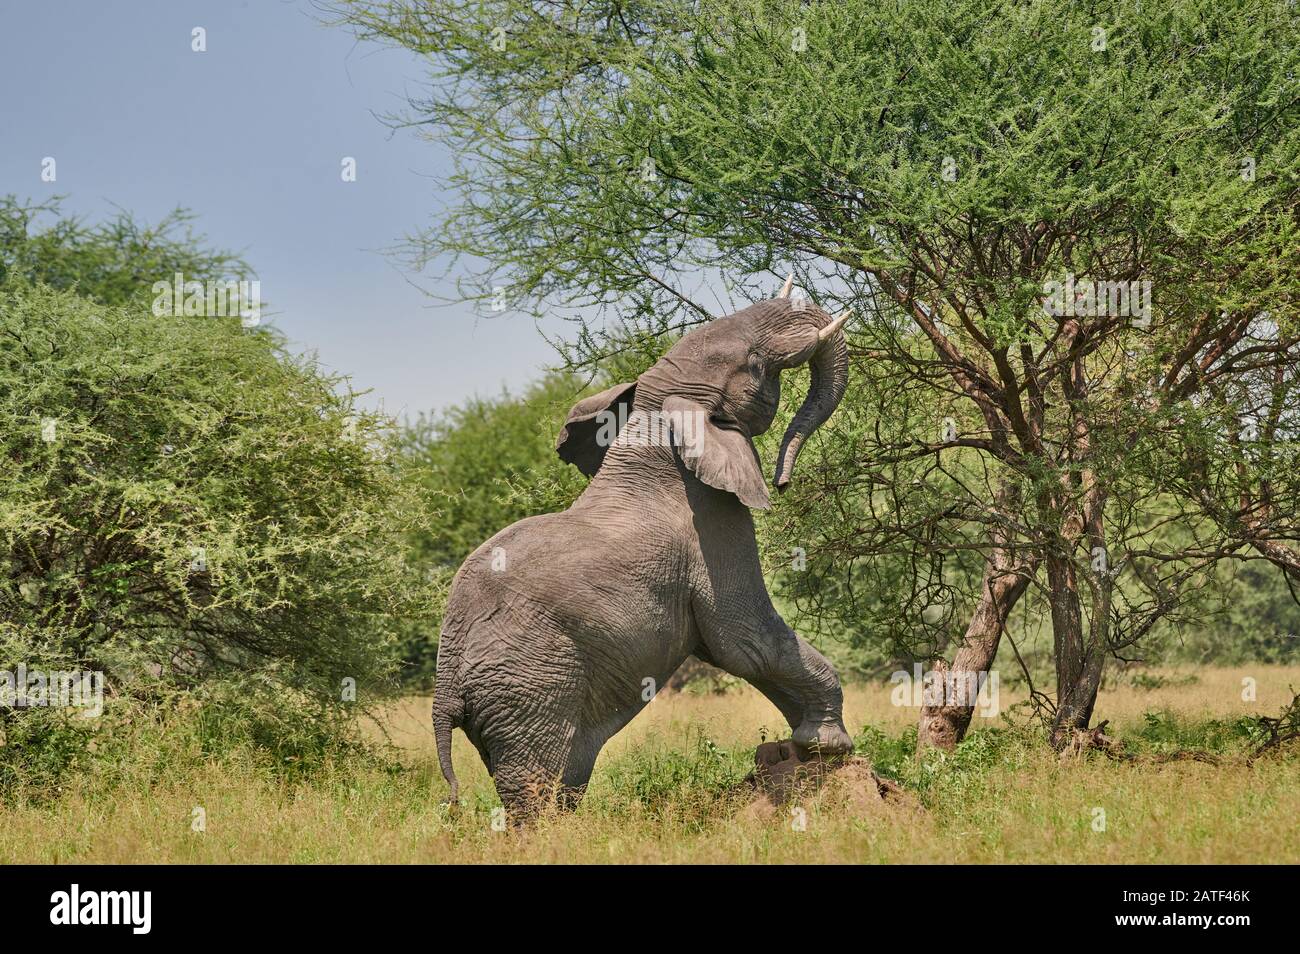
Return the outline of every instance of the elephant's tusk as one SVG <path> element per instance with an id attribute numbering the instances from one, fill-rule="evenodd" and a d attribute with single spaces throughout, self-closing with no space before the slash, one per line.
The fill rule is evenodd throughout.
<path id="1" fill-rule="evenodd" d="M 783 299 L 789 296 L 792 289 L 794 277 L 794 272 L 792 271 L 786 280 L 778 296 L 776 297 Z"/>
<path id="2" fill-rule="evenodd" d="M 829 324 L 819 331 L 818 336 L 819 342 L 826 341 L 839 332 L 852 314 L 852 309 L 846 309 L 839 315 L 832 319 Z"/>

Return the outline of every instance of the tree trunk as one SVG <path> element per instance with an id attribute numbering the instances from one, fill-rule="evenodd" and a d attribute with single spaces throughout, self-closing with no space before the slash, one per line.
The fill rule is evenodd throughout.
<path id="1" fill-rule="evenodd" d="M 1078 411 L 1089 395 L 1081 357 L 1074 359 L 1064 390 L 1071 403 L 1072 428 L 1069 457 L 1080 466 L 1076 477 L 1068 470 L 1063 474 L 1061 490 L 1049 504 L 1048 513 L 1061 514 L 1060 548 L 1051 548 L 1045 557 L 1056 659 L 1057 707 L 1050 738 L 1051 743 L 1058 751 L 1074 738 L 1075 732 L 1087 728 L 1092 715 L 1109 644 L 1110 602 L 1113 580 L 1103 533 L 1107 492 L 1088 460 L 1092 456 L 1091 423 Z M 1091 593 L 1089 629 L 1085 640 L 1082 603 L 1075 559 L 1078 544 L 1086 541 L 1092 562 L 1085 578 Z"/>
<path id="2" fill-rule="evenodd" d="M 1085 517 L 1089 543 L 1103 554 L 1101 564 L 1095 562 L 1085 577 L 1091 593 L 1088 633 L 1085 638 L 1078 572 L 1071 555 L 1054 553 L 1046 559 L 1056 661 L 1057 687 L 1057 708 L 1050 737 L 1051 745 L 1059 751 L 1072 740 L 1076 731 L 1086 729 L 1091 719 L 1099 689 L 1108 647 L 1113 576 L 1101 539 L 1100 495 L 1093 499 Z"/>
<path id="3" fill-rule="evenodd" d="M 933 663 L 932 676 L 937 682 L 964 687 L 975 685 L 974 679 L 986 678 L 994 659 L 1007 618 L 1026 589 L 1034 571 L 1034 566 L 1014 562 L 1009 551 L 996 547 L 986 567 L 980 598 L 951 666 L 941 659 Z M 970 698 L 953 700 L 946 699 L 942 705 L 923 705 L 919 721 L 917 747 L 918 753 L 929 747 L 951 750 L 964 736 L 973 717 L 975 700 Z"/>
<path id="4" fill-rule="evenodd" d="M 1084 728 L 1091 714 L 1091 704 L 1085 704 L 1075 689 L 1085 672 L 1085 651 L 1082 624 L 1082 610 L 1075 567 L 1070 556 L 1053 553 L 1046 560 L 1050 612 L 1053 632 L 1057 693 L 1057 712 L 1052 731 L 1052 744 L 1058 746 L 1058 736 L 1065 737 L 1067 727 Z"/>
<path id="5" fill-rule="evenodd" d="M 1099 689 L 1105 656 L 1103 652 L 1091 652 L 1085 657 L 1074 681 L 1066 685 L 1058 685 L 1058 703 L 1051 736 L 1051 743 L 1059 752 L 1070 740 L 1076 731 L 1086 730 L 1090 722 Z"/>

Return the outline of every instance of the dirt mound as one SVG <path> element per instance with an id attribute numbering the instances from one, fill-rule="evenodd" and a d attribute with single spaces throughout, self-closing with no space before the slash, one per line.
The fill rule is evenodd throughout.
<path id="1" fill-rule="evenodd" d="M 755 755 L 755 770 L 745 780 L 745 784 L 755 796 L 742 812 L 742 816 L 762 819 L 776 817 L 786 806 L 803 805 L 859 817 L 878 816 L 900 812 L 911 813 L 923 811 L 915 797 L 901 789 L 897 784 L 876 774 L 867 760 L 855 756 L 827 759 L 818 757 L 802 758 L 790 739 L 758 745 Z"/>

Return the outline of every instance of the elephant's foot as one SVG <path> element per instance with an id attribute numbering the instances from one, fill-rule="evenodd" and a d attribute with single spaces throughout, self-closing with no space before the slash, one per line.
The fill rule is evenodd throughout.
<path id="1" fill-rule="evenodd" d="M 800 757 L 806 760 L 810 758 L 829 758 L 850 754 L 853 749 L 853 741 L 839 720 L 832 722 L 803 722 L 793 733 L 792 740 L 798 749 Z"/>

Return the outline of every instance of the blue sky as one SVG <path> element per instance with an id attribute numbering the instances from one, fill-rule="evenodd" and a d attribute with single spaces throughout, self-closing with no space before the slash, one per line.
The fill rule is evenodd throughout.
<path id="1" fill-rule="evenodd" d="M 97 220 L 120 206 L 151 223 L 179 204 L 194 211 L 211 244 L 240 251 L 255 268 L 274 324 L 302 351 L 316 351 L 327 368 L 350 375 L 357 389 L 374 389 L 368 403 L 400 416 L 524 385 L 555 359 L 530 318 L 513 313 L 478 318 L 468 306 L 437 306 L 381 251 L 427 223 L 441 200 L 430 177 L 446 169 L 446 153 L 408 131 L 392 133 L 373 114 L 395 111 L 424 80 L 420 62 L 407 52 L 357 44 L 345 30 L 320 25 L 318 12 L 305 0 L 7 0 L 0 10 L 0 192 L 35 200 L 64 194 L 64 209 Z M 340 174 L 343 156 L 356 157 L 357 182 L 344 183 Z M 50 155 L 57 162 L 57 182 L 41 181 L 41 160 Z M 191 51 L 191 30 L 206 29 L 207 52 Z"/>

